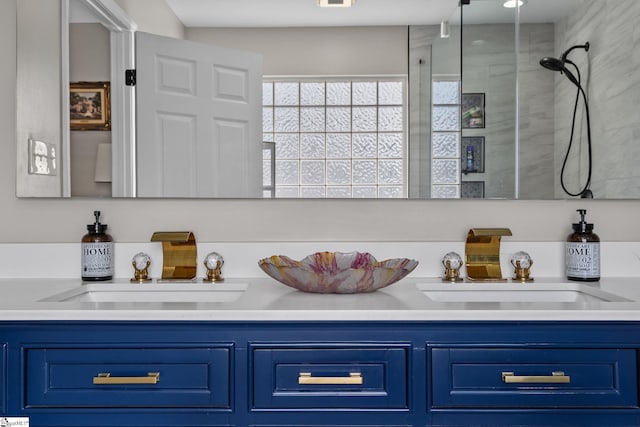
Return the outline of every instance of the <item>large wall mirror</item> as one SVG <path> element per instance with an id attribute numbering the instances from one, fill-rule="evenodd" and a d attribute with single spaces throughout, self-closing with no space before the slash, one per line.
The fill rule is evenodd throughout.
<path id="1" fill-rule="evenodd" d="M 262 21 L 205 22 L 206 14 L 189 11 L 198 1 L 159 0 L 186 23 L 181 41 L 155 35 L 138 34 L 135 59 L 125 46 L 133 46 L 135 18 L 114 14 L 105 26 L 103 5 L 120 6 L 124 1 L 55 0 L 45 11 L 37 0 L 25 0 L 18 8 L 18 197 L 45 197 L 416 198 L 558 199 L 587 196 L 603 199 L 640 198 L 637 163 L 640 158 L 640 117 L 634 108 L 640 98 L 639 47 L 633 28 L 640 15 L 640 4 L 634 0 L 521 0 L 510 7 L 505 0 L 468 0 L 460 7 L 449 0 L 434 0 L 429 8 L 423 0 L 400 0 L 391 12 L 387 1 L 359 1 L 350 9 L 321 10 L 314 1 L 293 0 L 286 12 Z M 29 119 L 37 111 L 32 83 L 20 80 L 32 77 L 34 51 L 44 47 L 28 37 L 28 26 L 39 25 L 37 13 L 58 17 L 51 34 L 68 34 L 68 50 L 47 48 L 48 55 L 60 54 L 62 83 L 110 83 L 110 103 L 110 124 L 87 129 L 73 112 L 90 115 L 97 89 L 89 88 L 74 100 L 58 90 L 63 126 L 55 130 Z M 114 50 L 125 66 L 134 61 L 139 74 L 136 89 L 124 88 L 124 76 L 113 76 Z M 221 1 L 218 16 L 265 6 L 266 0 Z M 224 101 L 220 104 L 197 101 L 184 111 L 172 110 L 202 87 L 208 87 L 206 97 Z M 227 59 L 223 62 L 172 56 L 177 53 Z M 307 20 L 315 14 L 330 14 L 333 24 Z M 209 71 L 201 81 L 196 78 L 200 66 Z M 123 50 L 115 50 L 114 43 L 122 43 Z"/>

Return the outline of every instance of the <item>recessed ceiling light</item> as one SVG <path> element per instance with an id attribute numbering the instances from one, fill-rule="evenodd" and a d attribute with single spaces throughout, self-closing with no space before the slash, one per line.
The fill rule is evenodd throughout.
<path id="1" fill-rule="evenodd" d="M 503 5 L 506 8 L 512 8 L 524 6 L 527 2 L 527 0 L 506 0 Z"/>
<path id="2" fill-rule="evenodd" d="M 317 5 L 321 7 L 350 7 L 355 4 L 355 0 L 317 0 Z"/>

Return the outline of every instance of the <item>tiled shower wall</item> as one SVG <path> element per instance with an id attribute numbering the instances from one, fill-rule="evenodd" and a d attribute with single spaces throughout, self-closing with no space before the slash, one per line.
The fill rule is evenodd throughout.
<path id="1" fill-rule="evenodd" d="M 579 67 L 590 99 L 593 164 L 592 189 L 595 198 L 640 198 L 640 166 L 640 86 L 640 32 L 637 27 L 640 20 L 640 0 L 585 0 L 585 6 L 576 10 L 573 14 L 556 25 L 554 53 L 558 55 L 574 45 L 590 42 L 591 46 L 588 54 L 581 50 L 574 50 L 569 56 Z M 556 197 L 564 197 L 559 182 L 559 172 L 568 144 L 576 87 L 557 72 L 555 76 L 555 139 Z M 573 151 L 568 165 L 565 182 L 571 191 L 577 191 L 584 185 L 587 171 L 585 148 L 583 148 L 580 165 L 575 159 L 578 152 Z M 586 148 L 586 122 L 582 119 L 583 140 Z"/>
<path id="2" fill-rule="evenodd" d="M 515 88 L 516 82 L 515 29 L 513 24 L 465 26 L 465 33 L 463 91 L 486 93 L 486 127 L 482 129 L 464 130 L 463 136 L 485 136 L 485 173 L 465 175 L 464 180 L 485 182 L 485 198 L 513 198 L 515 194 Z M 539 59 L 553 51 L 553 26 L 549 24 L 521 25 L 520 36 L 519 77 L 520 81 L 520 199 L 553 199 L 553 122 L 553 88 L 554 76 L 539 65 Z M 432 27 L 410 27 L 410 68 L 411 96 L 415 95 L 416 87 L 423 91 L 422 97 L 428 99 L 429 84 L 416 85 L 416 73 L 422 79 L 430 79 L 431 75 L 424 73 L 426 66 L 418 67 L 419 53 L 424 52 L 425 46 L 432 46 L 437 36 Z M 428 138 L 428 114 L 419 120 L 411 119 L 413 141 L 419 132 L 422 141 Z M 459 68 L 459 63 L 443 65 L 442 60 L 443 55 L 434 55 L 433 74 Z M 416 114 L 417 102 L 410 102 L 412 113 Z M 424 162 L 427 157 L 423 152 L 420 157 Z M 423 163 L 423 169 L 429 167 Z"/>
<path id="3" fill-rule="evenodd" d="M 554 31 L 553 24 L 526 24 L 520 26 L 519 79 L 519 114 L 519 138 L 520 142 L 519 153 L 519 185 L 520 199 L 553 199 L 554 195 L 554 148 L 554 73 L 541 67 L 539 62 L 542 57 L 553 56 Z"/>

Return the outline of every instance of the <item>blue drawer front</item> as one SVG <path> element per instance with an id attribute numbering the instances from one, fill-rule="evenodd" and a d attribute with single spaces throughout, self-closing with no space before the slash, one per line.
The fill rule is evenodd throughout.
<path id="1" fill-rule="evenodd" d="M 285 349 L 263 348 L 253 348 L 253 408 L 259 409 L 264 408 L 380 408 L 407 409 L 407 372 L 408 348 L 372 348 L 347 348 L 333 349 L 323 348 Z M 313 379 L 313 384 L 300 383 L 306 374 Z M 341 380 L 357 378 L 360 378 L 340 385 Z"/>
<path id="2" fill-rule="evenodd" d="M 26 407 L 170 407 L 174 406 L 230 408 L 230 377 L 231 347 L 213 348 L 186 348 L 100 349 L 55 349 L 29 348 L 25 350 L 26 370 Z M 134 377 L 133 384 L 94 384 L 94 380 L 100 373 L 109 373 L 111 378 Z M 158 381 L 154 384 L 137 383 L 140 378 L 147 378 L 149 373 L 158 373 Z"/>
<path id="3" fill-rule="evenodd" d="M 498 408 L 521 407 L 544 407 L 549 408 L 572 407 L 637 407 L 636 372 L 636 351 L 629 349 L 616 350 L 604 349 L 487 349 L 435 348 L 431 350 L 432 360 L 432 407 L 487 407 Z M 566 383 L 556 383 L 546 379 L 555 373 L 564 373 Z M 502 373 L 512 373 L 516 382 L 509 383 Z M 521 378 L 532 376 L 536 378 Z"/>

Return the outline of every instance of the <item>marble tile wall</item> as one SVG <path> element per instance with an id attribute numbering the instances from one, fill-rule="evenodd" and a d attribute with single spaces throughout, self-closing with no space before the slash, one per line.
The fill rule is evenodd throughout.
<path id="1" fill-rule="evenodd" d="M 571 46 L 589 41 L 591 45 L 590 52 L 575 50 L 568 56 L 580 67 L 590 100 L 593 161 L 592 189 L 595 198 L 640 198 L 640 112 L 640 31 L 640 0 L 584 0 L 585 6 L 556 24 L 554 53 L 559 55 Z M 559 186 L 559 173 L 567 148 L 576 89 L 564 76 L 554 72 L 556 93 L 555 102 L 555 164 L 556 174 L 555 197 L 566 197 Z M 582 118 L 580 131 L 585 144 L 581 151 L 572 151 L 567 167 L 565 183 L 570 191 L 578 191 L 584 184 L 587 172 L 586 153 L 586 121 Z"/>
<path id="2" fill-rule="evenodd" d="M 560 173 L 568 143 L 576 88 L 561 74 L 546 70 L 538 64 L 543 56 L 560 56 L 569 46 L 591 42 L 589 54 L 576 49 L 569 57 L 580 67 L 590 99 L 593 152 L 592 189 L 596 198 L 640 198 L 640 109 L 640 38 L 640 0 L 585 0 L 585 7 L 555 24 L 523 24 L 520 28 L 519 62 L 520 104 L 519 198 L 524 199 L 542 199 L 567 198 L 560 185 Z M 486 198 L 510 198 L 514 195 L 515 85 L 514 27 L 510 24 L 500 25 L 469 25 L 465 31 L 464 92 L 482 92 L 486 94 L 486 128 L 463 131 L 467 136 L 482 136 L 486 138 L 485 173 L 464 176 L 463 180 L 484 181 Z M 583 115 L 576 128 L 584 143 L 580 145 L 575 142 L 565 171 L 565 184 L 570 191 L 578 192 L 584 184 L 587 171 L 586 148 L 586 121 Z M 413 40 L 425 42 L 426 37 L 415 32 Z M 428 163 L 421 152 L 422 170 L 428 170 Z M 424 133 L 424 122 L 419 133 Z"/>
<path id="3" fill-rule="evenodd" d="M 486 106 L 485 115 L 485 129 L 463 129 L 463 136 L 485 136 L 485 173 L 468 174 L 462 178 L 466 181 L 485 181 L 485 198 L 513 198 L 515 194 L 515 158 L 516 78 L 515 29 L 513 24 L 489 24 L 485 25 L 465 25 L 463 40 L 463 93 L 484 93 Z"/>
<path id="4" fill-rule="evenodd" d="M 480 92 L 486 94 L 486 128 L 465 130 L 464 136 L 485 136 L 485 172 L 463 176 L 464 181 L 485 181 L 485 198 L 513 198 L 515 194 L 515 88 L 516 82 L 515 29 L 513 24 L 465 26 L 464 81 L 464 92 Z M 521 97 L 520 112 L 520 199 L 553 199 L 554 112 L 553 105 L 554 75 L 540 67 L 539 60 L 554 50 L 553 39 L 553 26 L 549 24 L 521 25 L 519 72 Z M 429 174 L 429 151 L 424 146 L 429 143 L 429 114 L 423 114 L 429 103 L 429 85 L 424 83 L 434 74 L 454 74 L 459 68 L 459 63 L 445 59 L 456 57 L 451 48 L 437 43 L 437 28 L 427 27 L 410 27 L 410 81 L 412 117 L 411 141 L 421 140 L 418 146 L 413 145 L 412 150 L 421 150 L 417 156 L 412 151 L 411 160 L 420 159 L 420 167 L 413 166 L 412 173 L 420 173 L 421 193 L 425 188 L 422 183 L 427 182 Z M 431 51 L 432 62 L 417 66 L 419 59 L 428 59 Z M 457 37 L 452 43 L 460 43 Z"/>
<path id="5" fill-rule="evenodd" d="M 519 163 L 519 199 L 553 199 L 554 195 L 554 108 L 554 74 L 540 66 L 540 59 L 554 52 L 554 24 L 525 24 L 520 26 L 519 77 L 519 120 Z"/>

